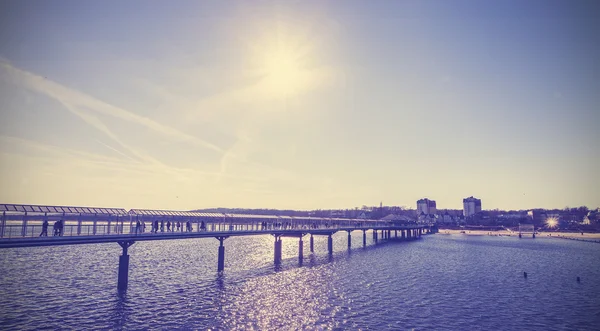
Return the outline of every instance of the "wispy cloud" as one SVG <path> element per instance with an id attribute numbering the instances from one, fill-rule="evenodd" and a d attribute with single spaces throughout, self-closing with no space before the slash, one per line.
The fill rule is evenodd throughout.
<path id="1" fill-rule="evenodd" d="M 188 142 L 201 147 L 221 153 L 224 151 L 218 146 L 212 143 L 157 122 L 151 119 L 136 114 L 119 107 L 104 102 L 82 92 L 72 89 L 46 78 L 24 70 L 15 67 L 6 61 L 0 60 L 0 66 L 12 77 L 14 82 L 21 84 L 25 87 L 43 94 L 55 99 L 66 105 L 71 107 L 71 111 L 80 107 L 84 107 L 95 112 L 107 115 L 141 125 L 155 132 L 180 142 Z M 88 116 L 86 121 L 98 123 L 97 121 Z M 82 112 L 80 110 L 79 115 L 82 116 Z"/>

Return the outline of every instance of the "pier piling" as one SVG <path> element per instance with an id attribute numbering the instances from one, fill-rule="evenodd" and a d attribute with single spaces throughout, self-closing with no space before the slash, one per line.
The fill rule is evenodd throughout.
<path id="1" fill-rule="evenodd" d="M 348 233 L 348 242 L 347 240 L 348 249 L 351 249 L 351 231 L 347 231 Z"/>
<path id="2" fill-rule="evenodd" d="M 281 263 L 282 253 L 282 242 L 280 236 L 276 235 L 275 237 L 274 250 L 274 263 L 277 265 Z"/>
<path id="3" fill-rule="evenodd" d="M 303 243 L 302 236 L 300 236 L 299 239 L 299 256 L 298 254 L 299 259 L 299 263 L 302 264 L 303 260 Z"/>
<path id="4" fill-rule="evenodd" d="M 225 252 L 225 248 L 223 244 L 223 243 L 226 238 L 227 237 L 217 237 L 220 243 L 218 251 L 218 272 L 220 272 L 224 270 Z"/>
<path id="5" fill-rule="evenodd" d="M 328 236 L 328 249 L 329 255 L 332 255 L 333 253 L 333 243 L 332 236 L 330 233 Z"/>
<path id="6" fill-rule="evenodd" d="M 129 261 L 128 248 L 135 242 L 131 241 L 126 241 L 117 243 L 123 248 L 122 254 L 119 258 L 118 281 L 118 287 L 117 285 L 119 291 L 126 291 L 128 284 L 128 277 Z"/>

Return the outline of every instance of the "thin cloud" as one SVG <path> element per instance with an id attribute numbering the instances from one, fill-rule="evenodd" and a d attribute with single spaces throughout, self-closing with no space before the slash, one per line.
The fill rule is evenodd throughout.
<path id="1" fill-rule="evenodd" d="M 119 150 L 108 145 L 97 139 L 94 140 L 97 142 L 108 149 L 113 151 L 118 154 L 127 158 L 133 161 L 137 162 L 137 160 L 124 153 Z"/>
<path id="2" fill-rule="evenodd" d="M 39 92 L 55 99 L 64 104 L 68 104 L 74 107 L 84 107 L 93 111 L 131 122 L 141 125 L 161 134 L 175 139 L 179 141 L 189 142 L 202 147 L 221 153 L 223 153 L 222 149 L 214 144 L 191 135 L 187 134 L 176 129 L 159 123 L 150 119 L 133 113 L 124 109 L 111 105 L 79 91 L 67 87 L 46 78 L 15 67 L 5 61 L 0 60 L 0 64 L 16 82 L 21 84 L 30 89 Z"/>

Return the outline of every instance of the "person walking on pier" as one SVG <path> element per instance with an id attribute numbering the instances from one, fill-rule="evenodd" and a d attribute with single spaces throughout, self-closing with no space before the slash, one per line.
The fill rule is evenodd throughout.
<path id="1" fill-rule="evenodd" d="M 171 228 L 171 222 L 169 221 L 167 221 L 167 232 L 170 232 L 171 231 L 170 226 Z"/>
<path id="2" fill-rule="evenodd" d="M 48 223 L 47 219 L 45 219 L 42 225 L 42 232 L 40 233 L 40 237 L 45 236 L 47 237 Z"/>
<path id="3" fill-rule="evenodd" d="M 141 222 L 138 220 L 137 219 L 135 232 L 136 234 L 141 233 Z"/>
<path id="4" fill-rule="evenodd" d="M 164 225 L 164 220 L 161 220 L 160 227 L 160 231 L 163 232 L 164 232 L 164 227 L 165 223 Z"/>
<path id="5" fill-rule="evenodd" d="M 206 230 L 206 226 L 204 222 L 205 221 L 201 221 L 201 223 L 200 227 L 201 231 L 205 231 Z"/>
<path id="6" fill-rule="evenodd" d="M 62 236 L 63 230 L 63 221 L 61 220 L 57 220 L 53 225 L 53 236 Z"/>

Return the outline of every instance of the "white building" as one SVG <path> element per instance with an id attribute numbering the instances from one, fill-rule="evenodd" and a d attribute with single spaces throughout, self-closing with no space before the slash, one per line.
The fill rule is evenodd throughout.
<path id="1" fill-rule="evenodd" d="M 437 210 L 436 207 L 436 203 L 434 200 L 430 200 L 430 199 L 425 198 L 417 201 L 417 215 L 419 215 L 422 213 L 426 215 L 435 214 Z"/>
<path id="2" fill-rule="evenodd" d="M 469 217 L 481 211 L 481 200 L 473 197 L 473 196 L 463 199 L 463 213 L 465 217 Z"/>

